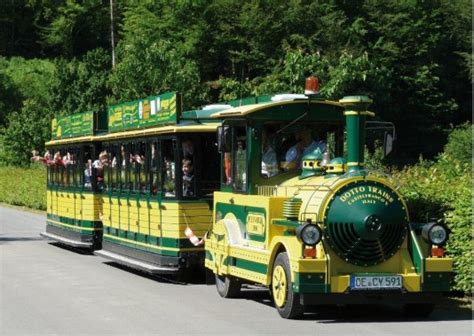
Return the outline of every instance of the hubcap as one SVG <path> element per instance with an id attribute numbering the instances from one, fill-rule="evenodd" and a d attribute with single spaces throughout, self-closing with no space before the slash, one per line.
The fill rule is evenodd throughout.
<path id="1" fill-rule="evenodd" d="M 279 307 L 283 307 L 286 301 L 287 291 L 287 280 L 285 271 L 281 265 L 277 265 L 274 270 L 272 280 L 272 291 L 275 304 Z"/>

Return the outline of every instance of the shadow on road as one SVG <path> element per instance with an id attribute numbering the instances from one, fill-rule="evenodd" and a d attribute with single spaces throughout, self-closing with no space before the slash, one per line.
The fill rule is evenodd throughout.
<path id="1" fill-rule="evenodd" d="M 165 283 L 173 285 L 203 285 L 207 283 L 204 272 L 200 270 L 194 274 L 176 275 L 164 275 L 152 274 L 117 263 L 113 261 L 108 261 L 103 264 L 134 274 L 138 276 L 162 283 Z"/>
<path id="2" fill-rule="evenodd" d="M 458 321 L 471 320 L 471 309 L 460 307 L 455 303 L 447 303 L 451 306 L 448 310 L 445 306 L 445 303 L 440 303 L 429 317 L 422 318 L 418 317 L 417 318 L 405 316 L 401 307 L 397 305 L 352 305 L 337 307 L 315 307 L 309 310 L 304 317 L 305 320 L 318 320 L 319 323 L 358 323 L 381 322 L 413 322 L 417 323 L 421 322 L 446 321 Z"/>
<path id="3" fill-rule="evenodd" d="M 67 245 L 62 244 L 58 242 L 49 242 L 49 245 L 51 245 L 62 249 L 71 252 L 83 255 L 90 256 L 94 256 L 93 252 L 89 249 L 80 248 L 74 247 Z"/>
<path id="4" fill-rule="evenodd" d="M 15 242 L 23 242 L 36 241 L 40 241 L 44 239 L 40 237 L 26 237 L 16 236 L 4 237 L 0 236 L 0 244 L 5 244 Z"/>
<path id="5" fill-rule="evenodd" d="M 432 314 L 426 318 L 413 318 L 405 316 L 401 306 L 392 304 L 382 305 L 359 305 L 321 306 L 307 307 L 305 314 L 302 320 L 313 320 L 319 323 L 358 323 L 381 322 L 402 322 L 463 321 L 472 320 L 472 310 L 467 304 L 463 303 L 456 299 L 445 297 L 436 307 Z M 242 288 L 240 299 L 245 299 L 254 301 L 271 307 L 275 306 L 268 289 L 252 286 Z"/>

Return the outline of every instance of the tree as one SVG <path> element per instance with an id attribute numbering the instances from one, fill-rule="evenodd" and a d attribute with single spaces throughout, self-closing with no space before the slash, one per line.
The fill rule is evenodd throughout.
<path id="1" fill-rule="evenodd" d="M 40 27 L 41 43 L 46 50 L 53 54 L 68 58 L 80 56 L 91 50 L 98 48 L 110 49 L 110 17 L 108 1 L 96 0 L 75 1 L 73 0 L 42 0 L 47 4 L 37 7 L 38 15 L 35 23 Z M 31 1 L 37 5 L 41 1 Z"/>
<path id="2" fill-rule="evenodd" d="M 80 58 L 74 58 L 70 60 L 64 59 L 57 59 L 55 63 L 56 65 L 56 71 L 54 80 L 51 84 L 51 102 L 54 115 L 64 115 L 88 111 L 98 111 L 106 109 L 106 101 L 107 97 L 110 93 L 107 82 L 109 77 L 111 65 L 111 58 L 107 51 L 99 48 L 88 52 Z"/>

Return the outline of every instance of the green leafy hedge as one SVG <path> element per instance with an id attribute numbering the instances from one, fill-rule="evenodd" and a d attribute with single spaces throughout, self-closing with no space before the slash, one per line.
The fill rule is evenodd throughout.
<path id="1" fill-rule="evenodd" d="M 455 275 L 452 289 L 470 294 L 472 277 L 471 268 L 472 252 L 472 193 L 471 189 L 472 173 L 471 155 L 472 151 L 471 137 L 472 125 L 463 125 L 452 132 L 444 152 L 438 156 L 437 161 L 433 162 L 421 160 L 417 165 L 407 167 L 400 171 L 394 171 L 393 175 L 400 181 L 402 186 L 400 190 L 406 199 L 412 221 L 425 221 L 431 218 L 442 218 L 451 230 L 450 238 L 446 247 L 448 255 L 453 256 Z"/>
<path id="2" fill-rule="evenodd" d="M 36 166 L 32 168 L 0 167 L 0 202 L 13 205 L 24 206 L 34 209 L 41 210 L 46 210 L 46 169 L 41 166 Z"/>

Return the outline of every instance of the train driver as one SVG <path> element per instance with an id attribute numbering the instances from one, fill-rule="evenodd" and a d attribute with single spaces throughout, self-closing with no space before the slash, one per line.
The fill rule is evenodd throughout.
<path id="1" fill-rule="evenodd" d="M 297 143 L 288 149 L 285 158 L 284 168 L 287 170 L 300 168 L 302 159 L 305 155 L 313 152 L 318 149 L 322 155 L 326 150 L 326 143 L 321 140 L 317 141 L 312 138 L 311 129 L 308 125 L 303 125 L 296 133 L 295 138 L 296 136 Z"/>

